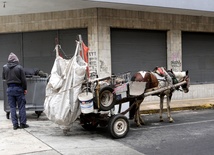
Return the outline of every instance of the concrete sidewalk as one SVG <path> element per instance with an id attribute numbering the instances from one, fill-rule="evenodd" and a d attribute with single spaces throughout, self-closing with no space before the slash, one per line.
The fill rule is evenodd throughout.
<path id="1" fill-rule="evenodd" d="M 63 154 L 80 155 L 94 155 L 98 154 L 107 155 L 128 155 L 133 154 L 138 155 L 142 155 L 142 154 L 133 149 L 122 144 L 112 139 L 107 135 L 106 130 L 100 129 L 95 132 L 87 132 L 80 126 L 78 122 L 75 122 L 72 127 L 70 132 L 65 136 L 59 126 L 52 122 L 46 118 L 45 114 L 42 114 L 38 120 L 37 115 L 32 111 L 27 113 L 29 128 L 23 129 L 13 130 L 11 120 L 6 118 L 6 114 L 3 109 L 3 102 L 4 101 L 0 100 L 0 155 L 18 155 L 22 154 L 29 155 L 59 155 Z M 171 107 L 172 110 L 177 110 L 207 108 L 213 108 L 214 102 L 214 98 L 202 98 L 204 99 L 181 100 L 172 100 Z M 152 102 L 143 102 L 141 105 L 141 113 L 151 113 L 159 111 L 159 101 L 154 101 Z"/>
<path id="2" fill-rule="evenodd" d="M 204 98 L 194 99 L 176 100 L 172 100 L 170 105 L 171 111 L 186 110 L 206 109 L 209 109 L 214 107 L 214 97 L 212 98 Z M 143 102 L 141 105 L 140 109 L 142 114 L 154 113 L 158 113 L 159 111 L 159 101 L 152 101 L 150 102 Z M 166 102 L 164 99 L 164 109 L 166 109 Z"/>

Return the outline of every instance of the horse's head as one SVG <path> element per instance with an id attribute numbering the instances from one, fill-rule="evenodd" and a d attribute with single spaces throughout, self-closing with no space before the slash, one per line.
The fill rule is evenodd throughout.
<path id="1" fill-rule="evenodd" d="M 173 72 L 175 76 L 178 81 L 179 82 L 186 81 L 186 84 L 182 85 L 181 84 L 182 90 L 185 92 L 183 93 L 188 93 L 189 92 L 190 82 L 190 78 L 188 74 L 188 70 L 186 71 L 178 72 L 174 72 L 173 70 Z"/>

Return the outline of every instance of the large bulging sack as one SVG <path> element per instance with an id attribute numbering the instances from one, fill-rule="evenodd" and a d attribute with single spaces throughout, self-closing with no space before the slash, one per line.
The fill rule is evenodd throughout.
<path id="1" fill-rule="evenodd" d="M 45 109 L 44 112 L 50 120 L 61 126 L 63 128 L 69 128 L 81 113 L 80 109 L 80 105 L 78 99 L 78 95 L 81 91 L 81 88 L 86 72 L 87 63 L 79 56 L 77 51 L 78 51 L 79 46 L 78 44 L 74 55 L 71 59 L 67 60 L 62 58 L 57 54 L 51 73 L 50 79 L 47 85 L 46 90 L 46 96 L 44 106 Z M 56 52 L 58 53 L 57 49 L 56 47 Z"/>

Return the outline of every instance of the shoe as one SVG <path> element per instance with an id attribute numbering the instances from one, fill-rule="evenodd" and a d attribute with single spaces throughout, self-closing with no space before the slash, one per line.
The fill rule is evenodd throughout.
<path id="1" fill-rule="evenodd" d="M 30 126 L 26 124 L 22 124 L 21 123 L 20 128 L 28 128 Z"/>
<path id="2" fill-rule="evenodd" d="M 13 126 L 13 129 L 16 130 L 20 128 L 19 126 Z"/>

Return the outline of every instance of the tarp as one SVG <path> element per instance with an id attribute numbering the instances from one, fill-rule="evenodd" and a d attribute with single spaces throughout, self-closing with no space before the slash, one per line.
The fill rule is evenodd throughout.
<path id="1" fill-rule="evenodd" d="M 60 126 L 61 128 L 66 129 L 70 128 L 72 124 L 77 118 L 80 114 L 81 113 L 80 109 L 80 105 L 78 101 L 78 95 L 81 91 L 81 87 L 85 77 L 87 64 L 82 58 L 79 54 L 79 50 L 80 44 L 78 41 L 77 44 L 76 50 L 74 55 L 71 59 L 67 60 L 62 58 L 58 53 L 58 44 L 55 49 L 56 51 L 56 57 L 51 73 L 49 81 L 46 87 L 46 96 L 44 106 L 44 112 L 48 118 L 49 119 Z"/>

